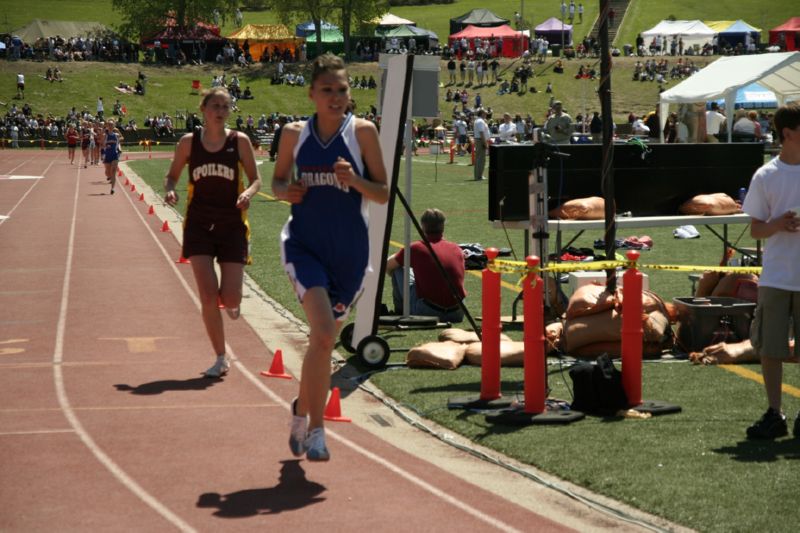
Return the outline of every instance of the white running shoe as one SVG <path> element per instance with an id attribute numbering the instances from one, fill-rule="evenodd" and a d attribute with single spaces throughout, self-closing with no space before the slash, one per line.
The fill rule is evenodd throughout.
<path id="1" fill-rule="evenodd" d="M 217 357 L 215 364 L 204 372 L 204 376 L 208 378 L 219 378 L 227 374 L 230 368 L 230 359 L 226 355 L 222 355 Z"/>
<path id="2" fill-rule="evenodd" d="M 291 426 L 289 441 L 290 450 L 295 457 L 300 457 L 306 452 L 305 443 L 307 436 L 307 428 L 308 422 L 306 416 L 300 416 L 296 414 L 296 409 L 297 399 L 295 398 L 292 403 L 292 419 L 290 425 Z"/>
<path id="3" fill-rule="evenodd" d="M 239 307 L 231 308 L 226 307 L 225 310 L 229 317 L 233 320 L 237 320 L 240 316 L 240 309 Z"/>
<path id="4" fill-rule="evenodd" d="M 306 456 L 309 461 L 320 462 L 328 461 L 330 458 L 330 454 L 326 446 L 325 439 L 325 430 L 321 426 L 310 431 L 305 441 L 304 445 L 306 449 Z"/>

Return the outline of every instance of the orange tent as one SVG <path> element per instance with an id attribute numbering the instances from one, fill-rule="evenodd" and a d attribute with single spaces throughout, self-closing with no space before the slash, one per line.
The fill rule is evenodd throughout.
<path id="1" fill-rule="evenodd" d="M 294 57 L 296 49 L 306 40 L 304 38 L 296 37 L 285 25 L 279 24 L 248 24 L 227 37 L 229 39 L 236 42 L 240 47 L 245 41 L 248 41 L 250 52 L 255 61 L 259 61 L 262 55 L 265 51 L 271 54 L 276 47 L 281 52 L 288 48 Z"/>

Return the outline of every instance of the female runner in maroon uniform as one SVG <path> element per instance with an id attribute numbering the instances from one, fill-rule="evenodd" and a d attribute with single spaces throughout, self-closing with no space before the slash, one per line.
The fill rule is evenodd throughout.
<path id="1" fill-rule="evenodd" d="M 67 143 L 68 153 L 68 157 L 70 161 L 70 164 L 74 164 L 74 160 L 76 148 L 80 136 L 74 125 L 70 123 L 67 130 L 65 135 Z"/>
<path id="2" fill-rule="evenodd" d="M 94 139 L 94 132 L 90 123 L 83 121 L 81 129 L 81 145 L 84 164 L 83 163 L 84 168 L 88 168 L 89 160 L 90 162 L 91 153 L 93 149 L 91 145 Z"/>
<path id="3" fill-rule="evenodd" d="M 260 189 L 261 183 L 251 142 L 244 133 L 226 129 L 225 124 L 231 112 L 231 97 L 225 88 L 217 87 L 204 92 L 200 106 L 205 126 L 197 132 L 184 135 L 177 145 L 175 155 L 165 181 L 165 201 L 173 206 L 179 201 L 175 188 L 185 165 L 189 165 L 188 203 L 184 229 L 183 256 L 190 258 L 201 301 L 203 321 L 217 358 L 215 364 L 205 371 L 205 376 L 215 378 L 226 374 L 231 366 L 225 351 L 225 340 L 223 324 L 218 302 L 222 303 L 231 318 L 238 318 L 242 292 L 244 265 L 249 262 L 249 229 L 246 214 L 251 199 Z M 247 175 L 250 185 L 245 190 L 240 171 L 241 166 Z M 219 281 L 212 261 L 216 258 L 222 275 Z"/>

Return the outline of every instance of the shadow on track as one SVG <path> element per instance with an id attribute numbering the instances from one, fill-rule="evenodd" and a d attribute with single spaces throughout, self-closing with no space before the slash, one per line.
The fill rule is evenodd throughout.
<path id="1" fill-rule="evenodd" d="M 273 514 L 300 509 L 307 506 L 324 501 L 319 495 L 326 490 L 325 486 L 307 480 L 299 460 L 282 461 L 279 482 L 276 486 L 267 488 L 243 490 L 223 495 L 218 493 L 205 493 L 200 496 L 196 505 L 200 508 L 218 508 L 213 514 L 218 517 L 225 518 L 239 518 L 264 514 Z"/>

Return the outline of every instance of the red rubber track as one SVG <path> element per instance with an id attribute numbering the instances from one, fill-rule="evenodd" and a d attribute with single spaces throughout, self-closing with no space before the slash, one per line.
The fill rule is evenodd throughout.
<path id="1" fill-rule="evenodd" d="M 197 306 L 180 281 L 195 290 L 189 267 L 173 264 L 181 252 L 173 234 L 160 232 L 161 220 L 147 214 L 147 204 L 120 183 L 113 197 L 99 165 L 85 169 L 69 164 L 63 151 L 6 150 L 0 155 L 0 335 L 0 531 L 77 530 L 160 530 L 360 531 L 555 531 L 567 528 L 447 473 L 353 424 L 332 424 L 338 438 L 328 438 L 333 460 L 323 465 L 292 458 L 288 448 L 288 402 L 296 390 L 297 381 L 262 379 L 260 388 L 250 378 L 264 368 L 274 347 L 265 346 L 245 320 L 224 320 L 228 341 L 240 364 L 223 380 L 203 379 L 199 373 L 214 361 Z M 12 179 L 8 176 L 43 176 L 39 179 Z"/>

